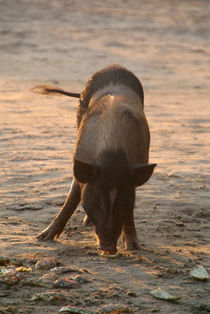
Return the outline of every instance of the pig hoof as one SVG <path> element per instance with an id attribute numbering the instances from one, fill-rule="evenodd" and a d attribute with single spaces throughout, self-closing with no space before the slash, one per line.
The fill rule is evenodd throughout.
<path id="1" fill-rule="evenodd" d="M 43 231 L 36 237 L 36 238 L 41 241 L 46 241 L 53 240 L 55 236 L 58 238 L 60 234 L 61 233 L 57 233 L 52 230 L 52 231 L 47 229 Z"/>
<path id="2" fill-rule="evenodd" d="M 48 241 L 53 239 L 54 238 L 50 236 L 44 232 L 40 233 L 37 237 L 36 236 L 37 240 L 42 241 Z"/>

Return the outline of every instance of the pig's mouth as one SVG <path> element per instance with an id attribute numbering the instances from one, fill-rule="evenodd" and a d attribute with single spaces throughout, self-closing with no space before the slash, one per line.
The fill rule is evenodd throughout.
<path id="1" fill-rule="evenodd" d="M 111 248 L 113 249 L 109 248 L 111 249 L 100 247 L 99 248 L 99 254 L 100 256 L 114 258 L 118 256 L 118 252 L 117 249 Z"/>
<path id="2" fill-rule="evenodd" d="M 98 247 L 99 254 L 100 256 L 113 258 L 117 256 L 118 256 L 117 247 L 116 249 L 116 244 L 112 242 L 108 241 L 105 241 L 99 240 Z"/>

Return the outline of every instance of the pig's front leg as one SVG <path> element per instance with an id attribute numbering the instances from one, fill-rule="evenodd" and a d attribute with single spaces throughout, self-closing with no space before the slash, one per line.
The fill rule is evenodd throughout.
<path id="1" fill-rule="evenodd" d="M 123 235 L 123 239 L 127 250 L 135 250 L 139 249 L 139 242 L 137 236 L 134 219 L 133 211 L 131 211 L 122 227 Z"/>
<path id="2" fill-rule="evenodd" d="M 81 198 L 81 195 L 79 183 L 74 179 L 71 186 L 70 191 L 63 206 L 57 215 L 49 226 L 40 233 L 37 237 L 37 239 L 41 240 L 45 240 L 45 241 L 53 239 L 55 237 L 59 238 L 59 236 L 62 232 L 65 226 L 69 219 L 72 215 L 79 203 Z"/>

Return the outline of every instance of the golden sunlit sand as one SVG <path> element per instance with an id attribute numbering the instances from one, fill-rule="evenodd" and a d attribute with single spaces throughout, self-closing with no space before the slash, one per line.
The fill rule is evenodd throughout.
<path id="1" fill-rule="evenodd" d="M 56 313 L 63 307 L 72 304 L 68 296 L 72 293 L 80 308 L 85 309 L 91 313 L 108 304 L 119 304 L 138 313 L 150 313 L 156 311 L 163 313 L 205 313 L 209 311 L 209 281 L 199 282 L 190 277 L 190 271 L 199 263 L 210 273 L 209 221 L 210 217 L 210 149 L 210 117 L 209 64 L 210 42 L 209 36 L 210 22 L 209 18 L 210 4 L 208 0 L 188 1 L 127 1 L 119 2 L 111 1 L 30 1 L 22 0 L 17 1 L 1 1 L 0 34 L 1 38 L 0 49 L 1 62 L 0 81 L 0 186 L 1 190 L 0 209 L 0 259 L 2 267 L 8 257 L 11 266 L 33 270 L 23 274 L 32 286 L 17 283 L 9 289 L 0 283 L 0 313 Z M 121 64 L 136 74 L 143 83 L 145 94 L 145 112 L 150 126 L 151 136 L 150 162 L 158 164 L 150 181 L 136 192 L 135 218 L 140 245 L 139 252 L 125 252 L 122 238 L 119 243 L 119 256 L 113 259 L 100 257 L 96 249 L 93 227 L 83 225 L 84 211 L 80 206 L 57 241 L 39 242 L 35 237 L 47 226 L 63 204 L 72 180 L 72 160 L 76 134 L 76 112 L 77 100 L 63 96 L 45 96 L 32 93 L 30 89 L 37 85 L 49 84 L 74 92 L 81 92 L 88 78 L 96 71 L 111 63 Z M 38 259 L 52 256 L 59 259 L 63 266 L 75 268 L 88 276 L 88 283 L 82 284 L 71 290 L 66 290 L 63 299 L 54 288 L 32 285 L 37 280 L 48 272 L 34 269 Z M 181 295 L 182 299 L 173 304 L 153 298 L 149 292 L 159 287 L 174 295 Z M 44 300 L 54 297 L 54 302 L 42 301 L 36 296 L 40 293 L 47 294 Z M 17 282 L 17 269 L 12 276 Z"/>

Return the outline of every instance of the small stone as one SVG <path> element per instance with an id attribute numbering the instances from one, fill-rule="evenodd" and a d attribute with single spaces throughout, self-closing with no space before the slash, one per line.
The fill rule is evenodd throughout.
<path id="1" fill-rule="evenodd" d="M 40 204 L 27 204 L 25 205 L 20 209 L 25 210 L 39 210 L 43 208 L 44 207 Z"/>
<path id="2" fill-rule="evenodd" d="M 58 276 L 57 274 L 53 272 L 48 272 L 50 273 L 44 274 L 41 278 L 40 276 L 39 282 L 46 284 L 51 284 L 56 280 Z"/>
<path id="3" fill-rule="evenodd" d="M 24 286 L 25 284 L 25 286 L 36 287 L 43 287 L 50 288 L 50 286 L 46 283 L 39 281 L 30 279 L 26 279 L 22 281 L 21 280 L 21 284 Z"/>
<path id="4" fill-rule="evenodd" d="M 88 280 L 82 276 L 77 274 L 78 275 L 74 275 L 70 278 L 73 278 L 71 279 L 81 284 L 86 283 L 88 283 L 90 281 Z"/>
<path id="5" fill-rule="evenodd" d="M 35 267 L 37 269 L 50 269 L 56 266 L 60 265 L 60 261 L 54 257 L 46 257 L 41 259 L 36 262 Z"/>
<path id="6" fill-rule="evenodd" d="M 127 291 L 127 295 L 130 297 L 137 297 L 137 294 L 135 292 L 131 291 Z"/>
<path id="7" fill-rule="evenodd" d="M 128 313 L 133 311 L 133 309 L 127 306 L 120 304 L 107 304 L 109 305 L 105 305 L 99 308 L 96 313 L 104 314 L 109 313 Z"/>
<path id="8" fill-rule="evenodd" d="M 23 274 L 22 274 L 19 272 L 13 267 L 2 267 L 0 270 L 0 283 L 10 286 L 12 286 L 18 283 L 19 283 L 20 280 L 23 279 Z"/>
<path id="9" fill-rule="evenodd" d="M 195 279 L 197 279 L 203 281 L 208 280 L 209 276 L 206 270 L 202 265 L 199 265 L 197 266 L 191 270 L 190 275 Z"/>
<path id="10" fill-rule="evenodd" d="M 31 299 L 31 301 L 38 301 L 51 302 L 58 301 L 69 300 L 70 298 L 70 297 L 67 293 L 54 291 L 51 291 L 43 293 L 38 293 L 34 295 Z"/>
<path id="11" fill-rule="evenodd" d="M 22 206 L 18 204 L 12 204 L 8 206 L 8 209 L 12 210 L 21 211 L 23 210 L 23 206 Z"/>
<path id="12" fill-rule="evenodd" d="M 68 289 L 76 288 L 80 285 L 79 284 L 73 280 L 72 281 L 72 277 L 68 276 L 66 277 L 60 278 L 54 281 L 53 285 L 54 287 L 63 288 L 70 288 Z"/>
<path id="13" fill-rule="evenodd" d="M 174 296 L 168 293 L 168 292 L 161 288 L 156 288 L 158 289 L 155 289 L 151 291 L 150 290 L 150 294 L 156 298 L 169 301 L 173 301 L 178 300 L 182 298 L 182 296 Z"/>
<path id="14" fill-rule="evenodd" d="M 88 271 L 84 270 L 74 267 L 68 266 L 66 267 L 55 267 L 51 269 L 50 268 L 50 272 L 53 272 L 58 274 L 67 273 L 73 272 L 74 273 L 79 273 L 86 272 Z"/>

